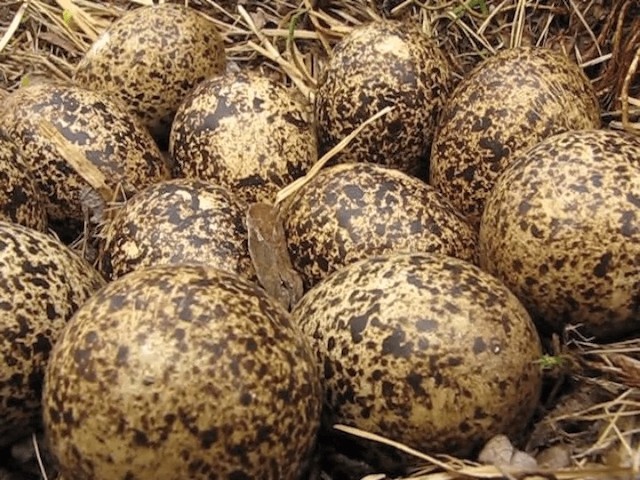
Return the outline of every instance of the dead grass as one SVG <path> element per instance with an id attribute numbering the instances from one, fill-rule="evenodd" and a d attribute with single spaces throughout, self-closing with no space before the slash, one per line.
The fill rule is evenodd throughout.
<path id="1" fill-rule="evenodd" d="M 608 126 L 640 134 L 640 3 L 636 0 L 528 0 L 440 0 L 424 1 L 306 0 L 244 1 L 174 0 L 195 7 L 216 24 L 224 36 L 230 61 L 240 64 L 250 64 L 296 88 L 307 97 L 313 97 L 319 72 L 332 47 L 354 26 L 385 15 L 420 23 L 427 34 L 433 35 L 449 55 L 459 78 L 495 51 L 515 45 L 541 45 L 561 51 L 574 59 L 591 79 L 603 110 L 603 119 Z M 437 480 L 484 478 L 535 479 L 640 478 L 640 339 L 601 346 L 569 333 L 552 358 L 567 360 L 549 368 L 558 385 L 550 394 L 528 446 L 534 450 L 560 443 L 571 445 L 573 466 L 564 470 L 531 472 L 506 471 L 457 459 L 430 456 L 401 445 L 395 445 L 417 457 L 425 466 L 412 479 Z M 45 79 L 69 80 L 75 64 L 103 30 L 128 10 L 151 2 L 147 0 L 100 2 L 89 0 L 32 0 L 26 1 L 0 1 L 0 100 L 21 85 Z M 371 437 L 367 433 L 350 430 L 350 434 Z M 373 4 L 383 4 L 382 11 Z"/>

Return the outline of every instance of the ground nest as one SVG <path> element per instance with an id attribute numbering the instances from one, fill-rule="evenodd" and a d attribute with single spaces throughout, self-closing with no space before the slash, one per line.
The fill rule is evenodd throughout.
<path id="1" fill-rule="evenodd" d="M 502 49 L 517 45 L 542 45 L 565 53 L 581 66 L 594 85 L 603 113 L 603 125 L 613 129 L 623 129 L 640 136 L 640 2 L 636 0 L 551 0 L 546 2 L 514 0 L 365 1 L 295 0 L 181 1 L 199 10 L 218 26 L 227 45 L 228 59 L 240 65 L 249 64 L 295 88 L 312 99 L 318 74 L 333 45 L 354 26 L 381 17 L 401 18 L 421 25 L 425 32 L 436 38 L 450 57 L 458 79 L 481 60 Z M 469 478 L 542 479 L 640 479 L 640 338 L 612 344 L 596 344 L 570 328 L 562 335 L 549 339 L 540 366 L 546 373 L 546 392 L 529 432 L 518 448 L 533 455 L 546 451 L 546 466 L 532 470 L 514 461 L 509 469 L 419 451 L 419 446 L 395 444 L 389 440 L 346 428 L 348 434 L 368 437 L 372 441 L 388 443 L 415 456 L 418 467 L 411 479 L 440 480 Z M 44 79 L 69 79 L 77 62 L 102 31 L 129 9 L 158 2 L 152 0 L 99 2 L 87 0 L 0 1 L 0 100 L 18 87 Z M 335 471 L 318 473 L 318 478 L 348 478 L 339 471 L 360 472 L 351 478 L 386 479 L 362 466 L 352 465 L 337 451 L 327 455 L 335 460 Z M 29 454 L 21 452 L 27 463 Z"/>

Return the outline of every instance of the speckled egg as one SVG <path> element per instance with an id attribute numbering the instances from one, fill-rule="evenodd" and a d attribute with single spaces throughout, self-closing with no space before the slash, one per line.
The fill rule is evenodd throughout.
<path id="1" fill-rule="evenodd" d="M 202 265 L 157 266 L 135 271 L 112 282 L 80 308 L 55 346 L 47 369 L 43 396 L 45 432 L 64 477 L 99 479 L 254 479 L 297 480 L 308 461 L 320 421 L 321 397 L 320 379 L 310 345 L 289 314 L 258 287 L 236 275 Z"/>
<path id="2" fill-rule="evenodd" d="M 106 278 L 113 279 L 139 268 L 162 264 L 201 263 L 254 278 L 255 274 L 248 251 L 245 218 L 247 206 L 236 198 L 225 188 L 194 179 L 178 179 L 157 183 L 144 189 L 130 199 L 107 226 L 103 234 L 103 242 L 99 258 L 99 267 Z"/>
<path id="3" fill-rule="evenodd" d="M 308 119 L 307 106 L 286 87 L 255 71 L 240 71 L 213 78 L 200 84 L 183 102 L 176 115 L 170 138 L 170 153 L 176 165 L 176 176 L 193 177 L 225 186 L 248 203 L 259 201 L 273 202 L 279 190 L 307 172 L 315 161 L 317 153 L 315 135 Z"/>
<path id="4" fill-rule="evenodd" d="M 47 218 L 44 200 L 40 192 L 37 188 L 23 160 L 14 145 L 9 141 L 2 138 L 2 132 L 0 132 L 0 183 L 3 187 L 0 191 L 0 220 L 17 223 L 43 232 L 47 230 Z"/>
<path id="5" fill-rule="evenodd" d="M 7 446 L 17 439 L 25 436 L 41 424 L 41 392 L 44 370 L 52 347 L 66 323 L 73 314 L 104 282 L 98 273 L 86 262 L 53 237 L 24 226 L 0 220 L 0 447 Z"/>
<path id="6" fill-rule="evenodd" d="M 302 275 L 306 288 L 312 286 L 329 274 L 346 265 L 367 257 L 394 252 L 438 252 L 471 261 L 475 260 L 476 234 L 445 197 L 433 188 L 420 180 L 396 170 L 369 163 L 346 163 L 326 168 L 297 192 L 291 201 L 285 201 L 281 214 L 293 265 Z"/>
<path id="7" fill-rule="evenodd" d="M 537 363 L 542 353 L 538 334 L 525 308 L 502 283 L 468 262 L 440 254 L 405 254 L 369 258 L 342 268 L 309 291 L 294 308 L 292 315 L 312 342 L 324 376 L 326 428 L 336 423 L 349 425 L 413 447 L 420 451 L 465 456 L 497 433 L 516 435 L 524 429 L 538 402 L 541 386 L 541 370 Z"/>
<path id="8" fill-rule="evenodd" d="M 410 174 L 426 176 L 423 174 L 436 124 L 436 118 L 447 96 L 452 80 L 448 60 L 435 41 L 424 34 L 417 25 L 390 20 L 372 22 L 356 28 L 335 46 L 332 55 L 321 76 L 315 102 L 315 115 L 320 155 L 326 153 L 361 124 L 384 108 L 390 106 L 395 109 L 367 127 L 335 158 L 334 162 L 371 162 L 393 167 Z"/>
<path id="9" fill-rule="evenodd" d="M 600 125 L 600 114 L 598 101 L 590 82 L 577 65 L 561 54 L 548 49 L 533 47 L 523 47 L 501 51 L 480 64 L 459 83 L 448 100 L 439 118 L 430 159 L 430 183 L 443 192 L 477 230 L 487 197 L 499 175 L 519 151 L 525 150 L 547 137 L 569 130 L 596 128 Z"/>
<path id="10" fill-rule="evenodd" d="M 568 324 L 581 324 L 583 333 L 602 339 L 638 334 L 640 330 L 640 140 L 629 133 L 603 130 L 585 130 L 565 133 L 548 138 L 516 158 L 500 177 L 488 198 L 480 229 L 479 252 L 481 266 L 501 279 L 521 300 L 535 319 L 558 330 Z"/>
<path id="11" fill-rule="evenodd" d="M 104 174 L 107 185 L 115 191 L 124 190 L 129 196 L 139 189 L 154 182 L 170 178 L 170 169 L 149 133 L 117 102 L 112 101 L 106 94 L 94 92 L 68 84 L 41 83 L 19 89 L 8 97 L 5 114 L 0 120 L 0 128 L 4 127 L 7 135 L 17 146 L 38 188 L 45 197 L 49 219 L 53 227 L 66 236 L 65 231 L 79 229 L 84 223 L 83 201 L 88 191 L 93 191 L 87 182 L 78 174 L 49 137 L 40 128 L 41 121 L 47 120 L 74 146 L 80 149 L 87 159 Z"/>
<path id="12" fill-rule="evenodd" d="M 95 90 L 104 91 L 120 99 L 150 130 L 160 145 L 166 146 L 173 117 L 180 103 L 190 90 L 205 79 L 223 72 L 227 63 L 223 41 L 214 24 L 195 10 L 183 5 L 165 3 L 135 9 L 114 22 L 94 43 L 77 66 L 73 79 L 77 84 Z"/>

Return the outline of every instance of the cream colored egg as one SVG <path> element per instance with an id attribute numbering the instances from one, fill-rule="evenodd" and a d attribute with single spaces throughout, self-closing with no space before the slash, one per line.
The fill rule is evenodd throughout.
<path id="1" fill-rule="evenodd" d="M 106 283 L 93 267 L 64 245 L 49 235 L 15 223 L 0 221 L 0 448 L 9 445 L 15 440 L 26 436 L 41 426 L 41 392 L 44 372 L 53 345 L 75 311 L 98 289 Z"/>
<path id="2" fill-rule="evenodd" d="M 336 45 L 327 64 L 322 71 L 315 100 L 315 117 L 320 155 L 325 154 L 365 121 L 387 107 L 393 107 L 392 111 L 368 126 L 339 153 L 333 162 L 370 162 L 392 167 L 412 175 L 427 178 L 426 167 L 438 113 L 444 104 L 453 80 L 448 60 L 436 41 L 412 23 L 386 20 L 371 22 L 355 28 Z"/>
<path id="3" fill-rule="evenodd" d="M 100 269 L 107 279 L 115 279 L 136 269 L 164 264 L 199 263 L 241 274 L 250 279 L 256 278 L 248 250 L 247 230 L 244 222 L 247 206 L 235 197 L 225 188 L 195 179 L 175 179 L 154 184 L 141 191 L 127 202 L 117 213 L 104 230 L 98 261 Z"/>
<path id="4" fill-rule="evenodd" d="M 542 385 L 541 371 L 538 364 L 542 351 L 537 331 L 526 310 L 514 295 L 499 281 L 468 262 L 440 254 L 392 254 L 362 260 L 342 268 L 312 288 L 293 309 L 292 314 L 312 343 L 323 375 L 325 395 L 325 430 L 330 439 L 336 433 L 331 431 L 333 423 L 349 425 L 432 454 L 469 455 L 495 434 L 519 435 L 523 432 L 537 405 Z M 364 449 L 367 458 L 386 472 L 389 467 L 375 443 L 369 441 Z M 354 446 L 355 436 L 344 441 Z M 405 466 L 412 462 L 404 457 Z"/>
<path id="5" fill-rule="evenodd" d="M 476 234 L 461 215 L 442 194 L 422 181 L 396 170 L 369 163 L 346 163 L 326 168 L 285 202 L 281 214 L 293 265 L 301 274 L 308 289 L 331 273 L 351 263 L 368 257 L 396 252 L 433 252 L 442 253 L 473 262 L 476 257 Z"/>
<path id="6" fill-rule="evenodd" d="M 43 232 L 47 230 L 47 218 L 44 200 L 22 158 L 13 144 L 7 139 L 3 139 L 0 131 L 0 184 L 4 187 L 0 192 L 0 220 L 17 223 Z"/>
<path id="7" fill-rule="evenodd" d="M 260 288 L 236 275 L 201 265 L 151 267 L 127 274 L 106 286 L 79 309 L 56 346 L 47 369 L 43 396 L 45 432 L 63 476 L 70 479 L 89 478 L 96 480 L 134 478 L 139 480 L 232 478 L 237 479 L 298 480 L 308 465 L 320 419 L 321 393 L 319 377 L 309 343 L 287 313 Z"/>
<path id="8" fill-rule="evenodd" d="M 120 103 L 115 101 L 107 94 L 88 90 L 66 83 L 39 83 L 18 89 L 7 98 L 5 114 L 0 118 L 0 127 L 15 144 L 35 183 L 45 200 L 47 213 L 52 226 L 64 238 L 72 240 L 81 231 L 89 213 L 87 199 L 98 194 L 78 171 L 65 152 L 59 148 L 49 134 L 42 129 L 42 123 L 46 121 L 63 136 L 72 148 L 77 148 L 104 178 L 105 184 L 116 194 L 125 193 L 130 196 L 141 188 L 158 181 L 170 178 L 170 168 L 149 133 Z"/>
<path id="9" fill-rule="evenodd" d="M 177 113 L 171 133 L 170 153 L 176 165 L 176 176 L 196 178 L 224 186 L 247 203 L 261 201 L 272 203 L 278 191 L 306 173 L 316 160 L 316 147 L 315 134 L 308 118 L 307 105 L 284 86 L 255 71 L 228 72 L 225 76 L 212 78 L 202 83 L 185 99 Z"/>
<path id="10" fill-rule="evenodd" d="M 585 130 L 564 133 L 549 138 L 518 156 L 499 178 L 488 200 L 480 228 L 479 249 L 480 264 L 484 269 L 500 278 L 519 298 L 541 324 L 560 332 L 567 325 L 579 325 L 582 332 L 603 340 L 638 334 L 640 330 L 640 139 L 629 133 L 605 130 Z"/>

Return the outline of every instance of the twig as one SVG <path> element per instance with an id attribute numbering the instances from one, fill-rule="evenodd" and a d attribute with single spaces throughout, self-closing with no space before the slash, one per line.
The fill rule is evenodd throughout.
<path id="1" fill-rule="evenodd" d="M 512 474 L 516 478 L 537 478 L 561 480 L 581 480 L 587 477 L 605 479 L 610 480 L 615 475 L 629 475 L 633 473 L 630 467 L 590 467 L 575 469 L 561 469 L 553 471 L 542 469 L 535 471 L 524 471 L 520 468 L 506 467 L 498 467 L 491 465 L 483 465 L 455 467 L 448 463 L 392 440 L 349 426 L 337 424 L 332 427 L 337 430 L 355 436 L 390 446 L 410 455 L 435 465 L 445 471 L 412 478 L 410 480 L 455 480 L 463 478 L 503 480 L 506 474 Z"/>

